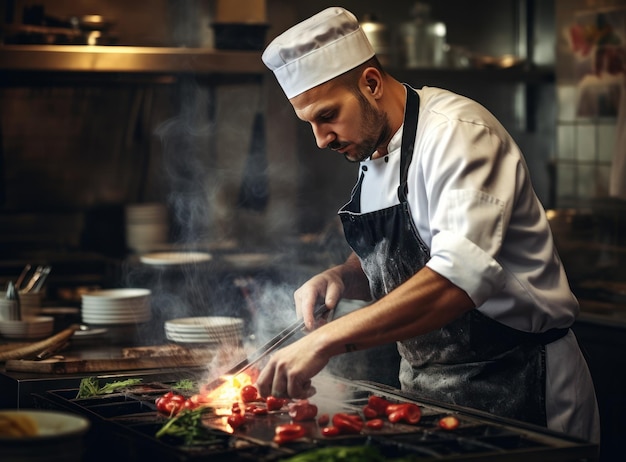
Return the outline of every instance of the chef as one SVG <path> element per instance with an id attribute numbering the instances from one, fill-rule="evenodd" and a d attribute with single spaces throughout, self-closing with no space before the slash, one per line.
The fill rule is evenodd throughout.
<path id="1" fill-rule="evenodd" d="M 346 261 L 313 277 L 294 293 L 296 308 L 311 333 L 275 353 L 261 372 L 256 385 L 264 396 L 285 394 L 295 399 L 312 396 L 311 379 L 326 366 L 331 357 L 396 341 L 401 357 L 399 377 L 402 388 L 442 402 L 471 407 L 501 416 L 522 420 L 597 442 L 599 438 L 599 419 L 592 379 L 574 334 L 570 329 L 579 309 L 556 250 L 544 211 L 533 190 L 522 152 L 499 122 L 483 107 L 469 99 L 438 88 L 415 89 L 394 79 L 382 69 L 354 14 L 333 6 L 298 24 L 274 39 L 263 53 L 263 62 L 271 69 L 299 118 L 311 125 L 318 147 L 334 149 L 360 168 L 349 202 L 339 210 L 346 238 L 353 251 Z M 312 309 L 322 302 L 334 310 L 341 298 L 369 300 L 371 304 L 325 324 L 315 323 Z"/>

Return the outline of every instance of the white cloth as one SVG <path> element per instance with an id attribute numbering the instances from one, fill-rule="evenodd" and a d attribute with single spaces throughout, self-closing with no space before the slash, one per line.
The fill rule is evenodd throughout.
<path id="1" fill-rule="evenodd" d="M 571 326 L 578 313 L 578 303 L 571 291 L 562 265 L 554 246 L 550 228 L 542 206 L 534 192 L 525 162 L 515 142 L 492 114 L 475 102 L 441 89 L 425 87 L 419 90 L 420 108 L 416 142 L 408 177 L 408 200 L 414 222 L 421 237 L 432 251 L 428 266 L 467 292 L 482 313 L 513 328 L 529 332 L 542 332 L 548 329 Z M 572 333 L 571 333 L 547 347 L 547 394 L 549 427 L 595 441 L 599 439 L 599 423 L 595 394 L 588 369 Z M 398 204 L 398 190 L 402 128 L 391 139 L 387 156 L 362 162 L 365 171 L 362 187 L 361 212 L 365 213 Z"/>

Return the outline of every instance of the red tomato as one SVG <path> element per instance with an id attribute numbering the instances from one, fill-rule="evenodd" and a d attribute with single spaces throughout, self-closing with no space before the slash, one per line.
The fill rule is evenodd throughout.
<path id="1" fill-rule="evenodd" d="M 268 414 L 268 410 L 266 408 L 260 407 L 254 407 L 256 408 L 252 410 L 252 413 L 256 415 L 266 415 Z"/>
<path id="2" fill-rule="evenodd" d="M 176 394 L 170 391 L 155 400 L 155 403 L 158 411 L 170 414 L 171 415 L 177 414 L 178 412 L 184 408 L 186 400 L 184 396 Z"/>
<path id="3" fill-rule="evenodd" d="M 379 414 L 374 408 L 369 406 L 370 405 L 367 405 L 363 407 L 363 414 L 366 419 L 372 419 L 378 416 L 379 416 Z"/>
<path id="4" fill-rule="evenodd" d="M 312 420 L 316 417 L 318 410 L 317 406 L 311 403 L 308 400 L 304 399 L 289 404 L 289 414 L 293 421 L 299 421 Z"/>
<path id="5" fill-rule="evenodd" d="M 329 437 L 338 436 L 341 432 L 339 428 L 334 426 L 326 426 L 328 427 L 323 427 L 321 430 L 321 434 L 326 437 Z"/>
<path id="6" fill-rule="evenodd" d="M 447 416 L 442 418 L 441 418 L 438 423 L 439 427 L 445 430 L 452 430 L 458 428 L 458 427 L 460 423 L 458 419 L 454 416 Z"/>
<path id="7" fill-rule="evenodd" d="M 284 424 L 276 426 L 275 431 L 275 435 L 273 441 L 278 444 L 281 444 L 301 438 L 305 436 L 306 432 L 305 428 L 299 424 Z"/>
<path id="8" fill-rule="evenodd" d="M 243 402 L 246 403 L 252 402 L 257 400 L 258 395 L 258 391 L 257 388 L 252 385 L 245 385 L 241 390 L 240 395 Z"/>
<path id="9" fill-rule="evenodd" d="M 418 405 L 411 403 L 405 403 L 401 404 L 388 406 L 387 410 L 388 416 L 388 420 L 393 423 L 399 422 L 401 421 L 410 424 L 414 424 L 418 423 L 421 418 L 421 410 Z"/>
<path id="10" fill-rule="evenodd" d="M 232 404 L 231 411 L 234 413 L 240 413 L 241 411 L 239 402 L 235 402 Z"/>
<path id="11" fill-rule="evenodd" d="M 383 420 L 379 418 L 375 418 L 366 422 L 365 424 L 368 428 L 377 430 L 383 428 L 384 424 Z"/>
<path id="12" fill-rule="evenodd" d="M 363 427 L 363 422 L 359 416 L 351 414 L 343 413 L 335 413 L 332 418 L 332 422 L 333 426 L 338 427 L 342 434 L 356 434 L 360 433 Z"/>
<path id="13" fill-rule="evenodd" d="M 284 399 L 273 397 L 275 396 L 268 396 L 266 399 L 266 404 L 268 411 L 271 411 L 280 410 L 286 402 Z"/>
<path id="14" fill-rule="evenodd" d="M 318 424 L 323 427 L 327 425 L 330 421 L 330 419 L 329 414 L 325 413 L 323 414 L 321 414 L 318 418 Z"/>
<path id="15" fill-rule="evenodd" d="M 374 395 L 370 395 L 368 399 L 368 406 L 372 408 L 376 411 L 378 415 L 385 415 L 387 407 L 388 406 L 393 403 L 381 397 Z"/>
<path id="16" fill-rule="evenodd" d="M 245 422 L 245 417 L 243 414 L 239 413 L 232 413 L 227 419 L 227 423 L 235 430 L 242 426 Z"/>

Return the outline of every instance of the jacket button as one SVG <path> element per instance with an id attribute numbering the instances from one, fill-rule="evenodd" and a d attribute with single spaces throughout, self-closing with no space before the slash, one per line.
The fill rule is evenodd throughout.
<path id="1" fill-rule="evenodd" d="M 367 166 L 364 165 L 361 167 L 363 171 L 367 171 L 368 170 Z"/>

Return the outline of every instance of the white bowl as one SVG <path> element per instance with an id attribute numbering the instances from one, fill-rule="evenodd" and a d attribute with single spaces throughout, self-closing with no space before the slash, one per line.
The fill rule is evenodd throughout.
<path id="1" fill-rule="evenodd" d="M 32 339 L 43 338 L 52 334 L 54 327 L 54 318 L 50 316 L 26 316 L 21 320 L 8 320 L 0 321 L 0 335 L 7 338 L 26 339 Z"/>
<path id="2" fill-rule="evenodd" d="M 22 410 L 0 410 L 0 416 L 8 413 L 28 416 L 36 422 L 38 427 L 37 434 L 33 436 L 19 437 L 0 436 L 0 459 L 9 461 L 22 462 L 78 462 L 83 460 L 84 436 L 90 428 L 90 421 L 83 417 L 69 413 L 46 410 Z"/>

